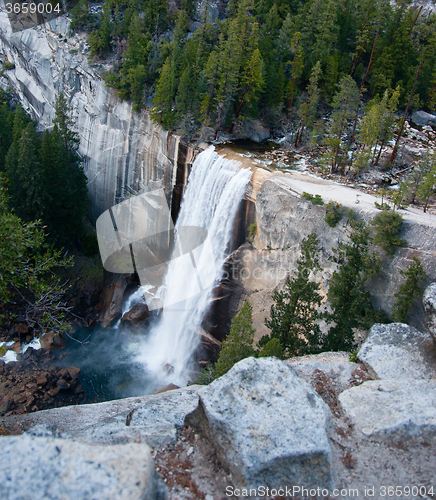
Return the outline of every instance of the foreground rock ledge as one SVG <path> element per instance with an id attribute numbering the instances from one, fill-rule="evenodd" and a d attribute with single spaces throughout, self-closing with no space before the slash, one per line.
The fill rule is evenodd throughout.
<path id="1" fill-rule="evenodd" d="M 236 364 L 226 375 L 215 381 L 209 386 L 199 391 L 200 401 L 198 408 L 186 418 L 186 422 L 199 428 L 209 439 L 214 446 L 221 461 L 231 474 L 238 487 L 249 487 L 267 486 L 273 488 L 297 485 L 332 488 L 331 452 L 326 433 L 326 429 L 330 416 L 329 409 L 312 388 L 287 364 L 274 358 L 248 358 Z"/>
<path id="2" fill-rule="evenodd" d="M 92 446 L 63 439 L 47 438 L 39 438 L 27 435 L 0 438 L 1 453 L 0 458 L 1 477 L 0 481 L 1 497 L 10 500 L 28 498 L 34 500 L 48 500 L 72 498 L 84 500 L 98 499 L 128 499 L 161 500 L 166 498 L 165 487 L 161 485 L 156 474 L 149 447 L 144 444 L 133 444 L 113 446 Z"/>
<path id="3" fill-rule="evenodd" d="M 340 394 L 339 398 L 342 408 L 361 432 L 368 437 L 375 439 L 386 440 L 401 444 L 412 445 L 436 445 L 436 382 L 429 380 L 416 381 L 408 380 L 378 380 L 366 382 L 362 385 L 347 390 Z"/>
<path id="4" fill-rule="evenodd" d="M 423 333 L 408 325 L 399 323 L 391 324 L 376 324 L 372 327 L 368 336 L 358 353 L 358 358 L 377 378 L 398 380 L 399 379 L 426 380 L 436 379 L 436 349 L 432 337 L 427 333 Z"/>

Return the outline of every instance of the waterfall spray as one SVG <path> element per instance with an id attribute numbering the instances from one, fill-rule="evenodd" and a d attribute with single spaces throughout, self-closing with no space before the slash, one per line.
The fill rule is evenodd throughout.
<path id="1" fill-rule="evenodd" d="M 202 228 L 207 231 L 209 245 L 195 255 L 195 274 L 186 259 L 175 258 L 170 261 L 162 289 L 158 294 L 162 295 L 164 305 L 160 320 L 149 333 L 142 345 L 136 360 L 144 364 L 148 373 L 162 384 L 172 383 L 182 386 L 187 384 L 194 351 L 200 343 L 199 328 L 210 303 L 213 287 L 218 283 L 222 276 L 224 262 L 228 255 L 228 251 L 234 220 L 241 200 L 252 173 L 247 169 L 241 169 L 239 163 L 222 158 L 211 147 L 199 155 L 193 165 L 175 229 L 176 235 L 188 227 Z M 199 281 L 205 273 L 209 274 L 207 281 L 210 285 L 197 292 Z"/>

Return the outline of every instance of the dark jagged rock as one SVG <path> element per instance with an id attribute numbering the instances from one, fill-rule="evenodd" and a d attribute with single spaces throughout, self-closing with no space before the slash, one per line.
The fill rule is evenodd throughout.
<path id="1" fill-rule="evenodd" d="M 151 313 L 146 303 L 139 303 L 134 305 L 131 309 L 122 316 L 121 320 L 122 324 L 134 326 L 139 324 L 147 320 L 151 315 Z"/>
<path id="2" fill-rule="evenodd" d="M 127 283 L 125 279 L 122 275 L 114 276 L 114 280 L 110 286 L 104 289 L 101 295 L 99 307 L 101 312 L 99 319 L 101 326 L 105 328 L 111 326 L 122 317 L 122 308 L 124 297 L 124 293 L 127 287 Z"/>
<path id="3" fill-rule="evenodd" d="M 64 349 L 66 348 L 66 344 L 64 340 L 61 335 L 61 334 L 51 331 L 40 337 L 40 342 L 42 349 L 48 351 Z"/>
<path id="4" fill-rule="evenodd" d="M 220 351 L 222 346 L 220 342 L 216 339 L 209 333 L 202 328 L 200 328 L 198 332 L 200 339 L 200 344 L 195 353 L 195 357 L 198 362 L 207 361 L 217 361 Z"/>

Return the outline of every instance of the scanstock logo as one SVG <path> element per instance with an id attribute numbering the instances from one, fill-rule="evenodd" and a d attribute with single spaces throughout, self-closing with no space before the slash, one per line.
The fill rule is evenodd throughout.
<path id="1" fill-rule="evenodd" d="M 31 1 L 21 0 L 15 1 L 3 0 L 4 8 L 6 10 L 13 32 L 17 32 L 31 28 L 48 22 L 64 14 L 72 9 L 77 4 L 79 0 L 29 0 Z"/>
<path id="2" fill-rule="evenodd" d="M 214 283 L 216 275 L 215 259 L 210 238 L 206 229 L 193 226 L 181 226 L 174 227 L 163 189 L 146 190 L 116 205 L 103 213 L 96 222 L 97 236 L 101 258 L 105 269 L 113 273 L 137 273 L 139 277 L 150 310 L 158 309 L 180 303 L 210 288 Z M 165 290 L 165 277 L 169 271 L 182 273 L 183 288 L 175 294 Z"/>

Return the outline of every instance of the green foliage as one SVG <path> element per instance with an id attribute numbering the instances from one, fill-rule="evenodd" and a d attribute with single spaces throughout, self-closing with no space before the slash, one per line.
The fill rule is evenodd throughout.
<path id="1" fill-rule="evenodd" d="M 198 377 L 195 381 L 196 384 L 203 385 L 207 385 L 211 383 L 214 379 L 215 371 L 214 372 L 214 367 L 210 362 L 207 366 L 202 368 L 201 371 L 200 375 Z"/>
<path id="2" fill-rule="evenodd" d="M 424 205 L 422 210 L 426 213 L 429 203 L 432 196 L 436 195 L 436 151 L 431 155 L 427 153 L 423 159 L 421 168 L 424 170 L 423 175 L 421 181 L 416 190 L 416 195 L 420 203 Z"/>
<path id="3" fill-rule="evenodd" d="M 394 131 L 397 121 L 395 117 L 395 113 L 397 109 L 400 92 L 398 87 L 389 98 L 389 91 L 386 90 L 381 100 L 376 98 L 368 103 L 364 117 L 360 124 L 359 139 L 363 146 L 357 157 L 356 162 L 357 169 L 359 170 L 372 164 L 377 165 L 384 148 L 394 136 Z"/>
<path id="4" fill-rule="evenodd" d="M 325 142 L 329 149 L 329 159 L 331 163 L 331 172 L 334 173 L 340 164 L 343 168 L 347 151 L 346 148 L 347 143 L 343 143 L 343 135 L 350 131 L 350 121 L 354 118 L 357 108 L 359 93 L 356 83 L 348 74 L 342 78 L 339 84 L 337 93 L 333 97 L 332 107 L 334 108 L 329 125 L 328 132 L 329 136 Z"/>
<path id="5" fill-rule="evenodd" d="M 2 68 L 2 69 L 8 71 L 6 70 L 11 70 L 15 69 L 15 64 L 11 62 L 7 61 L 3 63 Z"/>
<path id="6" fill-rule="evenodd" d="M 383 139 L 384 119 L 377 121 L 376 116 L 387 116 L 381 107 L 389 108 L 394 89 L 398 90 L 398 105 L 403 106 L 414 79 L 422 53 L 429 47 L 416 88 L 415 103 L 421 103 L 431 110 L 436 98 L 434 90 L 436 53 L 432 48 L 436 45 L 436 16 L 425 16 L 405 1 L 390 3 L 385 0 L 360 0 L 344 4 L 342 0 L 233 0 L 220 3 L 220 18 L 212 23 L 208 20 L 207 4 L 189 0 L 170 1 L 166 0 L 104 0 L 101 15 L 91 19 L 87 0 L 79 0 L 72 11 L 72 29 L 90 31 L 91 56 L 110 56 L 114 69 L 106 81 L 116 89 L 121 98 L 131 100 L 136 109 L 144 106 L 159 87 L 163 86 L 163 67 L 169 56 L 170 93 L 166 96 L 170 104 L 164 101 L 165 113 L 154 117 L 166 126 L 177 130 L 189 118 L 197 132 L 202 125 L 215 127 L 215 135 L 220 130 L 232 130 L 240 121 L 253 116 L 277 116 L 276 123 L 284 119 L 287 126 L 298 108 L 299 123 L 295 132 L 295 145 L 299 146 L 314 127 L 319 96 L 331 103 L 339 82 L 356 80 L 359 86 L 366 72 L 364 95 L 376 99 L 378 109 L 372 110 L 360 138 L 366 146 L 354 160 L 354 168 L 365 168 L 375 162 L 390 139 Z M 341 172 L 348 146 L 344 131 L 342 138 L 336 132 L 329 143 L 328 165 Z M 198 28 L 188 35 L 186 28 L 199 21 Z M 160 93 L 153 106 L 159 109 L 164 92 Z M 369 143 L 375 140 L 378 148 L 370 150 Z M 342 104 L 334 112 L 348 108 Z M 386 91 L 391 97 L 385 101 Z"/>
<path id="7" fill-rule="evenodd" d="M 60 301 L 65 292 L 65 284 L 61 284 L 61 280 L 54 273 L 54 269 L 62 267 L 68 267 L 72 265 L 71 259 L 63 259 L 60 251 L 53 250 L 49 245 L 39 222 L 25 223 L 14 214 L 9 211 L 8 206 L 7 192 L 3 177 L 0 181 L 0 232 L 2 236 L 0 240 L 0 302 L 8 302 L 14 294 L 20 294 L 27 304 L 26 310 L 27 320 L 36 323 L 35 327 L 61 329 L 65 326 L 62 320 L 62 314 L 68 310 Z"/>
<path id="8" fill-rule="evenodd" d="M 285 354 L 284 349 L 278 338 L 271 338 L 259 351 L 257 356 L 260 358 L 263 357 L 275 357 L 279 359 L 285 359 Z"/>
<path id="9" fill-rule="evenodd" d="M 326 204 L 326 213 L 325 220 L 330 227 L 335 227 L 342 217 L 341 210 L 340 212 L 341 205 L 338 203 L 331 201 Z"/>
<path id="10" fill-rule="evenodd" d="M 87 183 L 78 152 L 78 135 L 72 131 L 73 123 L 68 116 L 68 107 L 62 93 L 56 104 L 56 116 L 52 133 L 45 131 L 42 141 L 33 124 L 20 105 L 13 112 L 6 105 L 0 106 L 0 139 L 4 139 L 0 149 L 7 152 L 2 168 L 8 180 L 8 203 L 18 216 L 26 222 L 40 219 L 46 227 L 51 239 L 59 247 L 71 244 L 74 239 L 81 236 L 82 223 L 87 211 Z"/>
<path id="11" fill-rule="evenodd" d="M 319 327 L 315 322 L 319 317 L 318 309 L 322 299 L 319 293 L 319 284 L 310 280 L 311 273 L 316 273 L 320 268 L 317 256 L 319 249 L 319 243 L 314 232 L 302 241 L 301 248 L 301 255 L 297 263 L 296 276 L 292 279 L 288 276 L 283 290 L 273 292 L 274 305 L 271 307 L 270 318 L 265 320 L 265 325 L 270 329 L 271 333 L 260 340 L 259 345 L 263 348 L 271 339 L 277 338 L 284 349 L 287 357 L 319 352 L 321 348 L 321 333 Z"/>
<path id="12" fill-rule="evenodd" d="M 320 206 L 324 205 L 324 202 L 321 196 L 317 194 L 315 195 L 305 192 L 303 192 L 302 197 L 303 198 L 309 201 L 314 205 L 316 205 Z"/>
<path id="13" fill-rule="evenodd" d="M 392 256 L 398 246 L 402 247 L 406 245 L 406 241 L 400 238 L 398 234 L 401 230 L 403 218 L 398 212 L 384 208 L 379 214 L 375 216 L 371 223 L 374 229 L 375 233 L 373 240 L 374 244 L 381 246 L 388 256 Z"/>
<path id="14" fill-rule="evenodd" d="M 321 64 L 319 60 L 313 68 L 311 74 L 307 88 L 305 98 L 299 107 L 298 112 L 300 119 L 299 127 L 297 129 L 295 144 L 296 147 L 302 143 L 304 131 L 312 128 L 316 115 L 319 98 L 319 80 L 321 76 Z"/>
<path id="15" fill-rule="evenodd" d="M 351 353 L 349 357 L 349 361 L 355 363 L 359 362 L 358 361 L 358 357 L 357 356 L 358 352 L 356 351 L 355 351 Z"/>
<path id="16" fill-rule="evenodd" d="M 400 270 L 401 274 L 406 277 L 406 281 L 401 285 L 399 291 L 395 295 L 396 299 L 397 299 L 393 309 L 393 319 L 397 322 L 405 322 L 409 313 L 412 309 L 414 304 L 414 300 L 421 294 L 421 286 L 428 278 L 423 268 L 420 260 L 413 256 L 412 262 L 406 271 Z"/>
<path id="17" fill-rule="evenodd" d="M 215 366 L 215 379 L 228 372 L 234 364 L 243 359 L 255 355 L 255 351 L 253 345 L 255 331 L 252 325 L 252 307 L 248 300 L 242 308 L 238 315 L 233 318 L 231 325 L 230 331 L 227 337 L 223 342 L 219 358 Z"/>
<path id="18" fill-rule="evenodd" d="M 339 267 L 333 274 L 329 281 L 328 301 L 333 312 L 324 314 L 327 321 L 333 323 L 324 342 L 323 350 L 342 351 L 340 350 L 351 351 L 355 349 L 356 345 L 354 338 L 354 328 L 368 328 L 374 321 L 374 314 L 370 294 L 365 288 L 365 282 L 380 271 L 380 263 L 376 255 L 370 253 L 370 247 L 371 241 L 370 230 L 364 222 L 350 219 L 349 223 L 352 229 L 349 243 L 340 243 L 336 250 Z"/>
<path id="19" fill-rule="evenodd" d="M 250 224 L 248 228 L 247 242 L 248 241 L 251 245 L 255 237 L 257 230 L 257 223 L 255 222 L 251 224 Z"/>
<path id="20" fill-rule="evenodd" d="M 88 0 L 79 0 L 71 11 L 71 16 L 70 31 L 73 32 L 76 30 L 85 30 L 89 29 L 93 20 L 93 16 L 90 14 Z"/>

